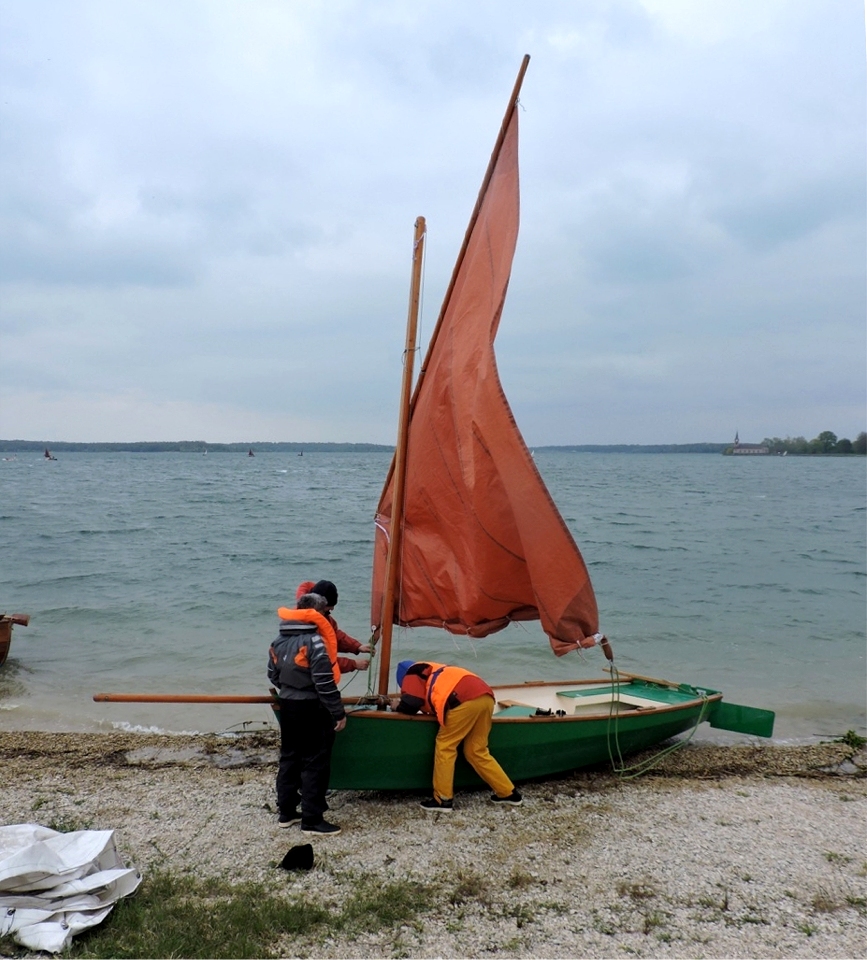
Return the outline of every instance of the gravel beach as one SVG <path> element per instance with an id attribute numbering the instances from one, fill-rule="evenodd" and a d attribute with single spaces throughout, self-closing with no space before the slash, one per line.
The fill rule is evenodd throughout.
<path id="1" fill-rule="evenodd" d="M 120 854 L 146 875 L 157 868 L 233 881 L 265 880 L 271 888 L 337 905 L 369 877 L 430 883 L 442 895 L 410 925 L 309 940 L 287 938 L 278 946 L 285 956 L 314 957 L 754 957 L 867 957 L 867 759 L 843 743 L 795 747 L 690 745 L 670 755 L 648 775 L 628 781 L 602 769 L 524 785 L 525 805 L 504 810 L 489 804 L 487 792 L 458 792 L 453 815 L 424 814 L 413 795 L 342 791 L 332 795 L 330 818 L 344 829 L 338 837 L 314 838 L 315 866 L 309 873 L 288 873 L 276 866 L 290 846 L 308 841 L 297 828 L 277 828 L 273 790 L 277 749 L 276 733 L 252 733 L 238 737 L 58 734 L 23 732 L 0 734 L 0 817 L 4 824 L 33 822 L 60 829 L 114 829 Z"/>

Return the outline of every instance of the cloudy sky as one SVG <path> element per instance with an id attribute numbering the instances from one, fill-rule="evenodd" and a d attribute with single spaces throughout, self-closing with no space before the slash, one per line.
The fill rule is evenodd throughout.
<path id="1" fill-rule="evenodd" d="M 521 97 L 522 221 L 512 283 L 496 347 L 504 386 L 529 444 L 673 443 L 819 434 L 825 428 L 851 438 L 865 428 L 865 29 L 861 0 L 39 0 L 0 0 L 0 198 L 3 234 L 0 255 L 0 438 L 92 441 L 157 440 L 394 442 L 414 218 L 429 220 L 421 336 L 432 328 L 523 53 L 532 57 Z"/>

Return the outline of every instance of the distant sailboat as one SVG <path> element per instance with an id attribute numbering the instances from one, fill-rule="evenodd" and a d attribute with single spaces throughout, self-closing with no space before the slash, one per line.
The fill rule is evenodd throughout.
<path id="1" fill-rule="evenodd" d="M 248 451 L 248 457 L 253 457 L 255 456 L 254 452 L 252 448 L 251 447 Z"/>
<path id="2" fill-rule="evenodd" d="M 53 456 L 48 448 L 46 447 L 43 455 L 43 459 L 48 460 L 56 460 L 57 458 Z"/>

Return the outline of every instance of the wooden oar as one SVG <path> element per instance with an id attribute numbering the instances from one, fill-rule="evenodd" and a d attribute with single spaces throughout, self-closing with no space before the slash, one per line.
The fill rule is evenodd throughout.
<path id="1" fill-rule="evenodd" d="M 99 702 L 136 702 L 159 703 L 258 703 L 271 704 L 275 699 L 271 696 L 263 696 L 187 694 L 146 694 L 124 693 L 98 693 L 93 696 L 93 700 Z"/>

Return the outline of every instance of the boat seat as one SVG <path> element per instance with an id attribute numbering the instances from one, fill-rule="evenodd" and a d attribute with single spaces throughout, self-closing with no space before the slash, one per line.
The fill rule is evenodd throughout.
<path id="1" fill-rule="evenodd" d="M 610 705 L 612 701 L 612 689 L 600 692 L 596 691 L 566 691 L 558 692 L 557 696 L 569 700 L 578 701 L 572 704 L 574 708 L 578 709 L 590 706 Z M 633 709 L 641 709 L 658 708 L 660 705 L 659 701 L 635 695 L 621 691 L 616 700 L 622 708 Z"/>

